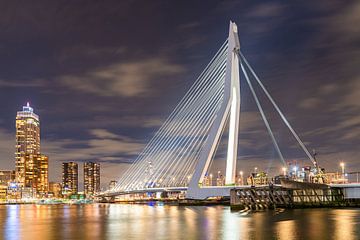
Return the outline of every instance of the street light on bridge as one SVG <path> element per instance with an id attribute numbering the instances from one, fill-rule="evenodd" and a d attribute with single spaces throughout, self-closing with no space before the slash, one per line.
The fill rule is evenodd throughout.
<path id="1" fill-rule="evenodd" d="M 243 171 L 239 171 L 240 179 L 240 184 L 243 185 L 244 185 L 243 178 Z"/>

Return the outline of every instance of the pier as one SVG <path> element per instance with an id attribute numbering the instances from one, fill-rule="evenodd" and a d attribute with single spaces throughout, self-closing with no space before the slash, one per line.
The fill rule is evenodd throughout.
<path id="1" fill-rule="evenodd" d="M 288 181 L 285 180 L 279 185 L 241 187 L 237 187 L 230 190 L 230 204 L 232 209 L 247 209 L 256 210 L 280 208 L 299 208 L 332 207 L 360 207 L 360 184 L 345 184 L 333 185 Z"/>

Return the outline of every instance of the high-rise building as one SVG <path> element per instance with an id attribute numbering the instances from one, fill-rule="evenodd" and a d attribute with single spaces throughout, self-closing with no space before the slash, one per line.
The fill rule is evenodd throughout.
<path id="1" fill-rule="evenodd" d="M 15 161 L 16 181 L 22 188 L 25 183 L 26 168 L 25 158 L 26 154 L 31 154 L 35 155 L 40 154 L 40 125 L 39 116 L 35 114 L 29 104 L 28 102 L 27 105 L 23 106 L 23 110 L 17 112 L 16 119 L 16 140 Z"/>
<path id="2" fill-rule="evenodd" d="M 66 195 L 73 194 L 77 194 L 78 192 L 78 164 L 74 162 L 67 162 L 62 164 L 62 178 L 63 194 Z"/>
<path id="3" fill-rule="evenodd" d="M 48 172 L 48 157 L 44 155 L 40 154 L 42 155 L 36 155 L 36 167 L 37 165 L 36 172 L 36 188 L 38 195 L 42 195 L 47 194 L 47 193 L 49 189 Z"/>
<path id="4" fill-rule="evenodd" d="M 40 154 L 26 154 L 24 158 L 25 160 L 25 179 L 24 184 L 22 187 L 32 188 L 36 189 L 37 194 L 41 196 L 47 194 L 48 190 L 48 157 L 44 155 Z"/>
<path id="5" fill-rule="evenodd" d="M 89 162 L 85 162 L 84 165 L 84 193 L 87 195 L 92 195 L 96 193 L 96 192 L 100 192 L 100 165 L 99 163 Z"/>

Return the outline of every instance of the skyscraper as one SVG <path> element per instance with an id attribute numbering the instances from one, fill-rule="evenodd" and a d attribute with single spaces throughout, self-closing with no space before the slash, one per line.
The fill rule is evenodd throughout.
<path id="1" fill-rule="evenodd" d="M 23 187 L 30 188 L 34 188 L 40 197 L 48 193 L 48 157 L 44 155 L 40 154 L 26 154 L 24 158 L 25 162 L 25 179 Z"/>
<path id="2" fill-rule="evenodd" d="M 39 196 L 40 194 L 40 196 L 48 193 L 49 188 L 48 173 L 48 157 L 42 154 L 41 155 L 37 155 L 35 156 L 36 162 L 36 189 Z"/>
<path id="3" fill-rule="evenodd" d="M 19 186 L 23 187 L 25 183 L 26 167 L 25 158 L 26 154 L 40 154 L 40 125 L 39 116 L 35 114 L 29 104 L 28 102 L 27 105 L 23 106 L 23 110 L 17 112 L 16 119 L 16 141 L 15 160 L 16 182 L 18 182 Z"/>
<path id="4" fill-rule="evenodd" d="M 62 178 L 63 194 L 66 195 L 73 194 L 77 194 L 78 192 L 78 164 L 73 162 L 67 162 L 62 164 L 62 170 L 63 170 L 62 174 Z"/>
<path id="5" fill-rule="evenodd" d="M 95 193 L 100 191 L 100 165 L 99 163 L 89 162 L 85 162 L 84 165 L 84 190 L 85 194 L 89 195 L 93 195 Z"/>

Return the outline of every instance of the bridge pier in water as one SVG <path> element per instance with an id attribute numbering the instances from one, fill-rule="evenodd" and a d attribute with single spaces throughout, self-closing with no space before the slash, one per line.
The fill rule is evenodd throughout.
<path id="1" fill-rule="evenodd" d="M 239 188 L 233 188 L 230 192 L 230 204 L 232 209 L 243 209 L 258 210 L 280 208 L 303 208 L 326 207 L 337 207 L 356 206 L 360 206 L 359 201 L 350 200 L 344 197 L 345 188 L 333 187 L 323 184 L 307 183 L 291 181 L 285 181 L 281 185 L 271 186 L 266 186 Z"/>

